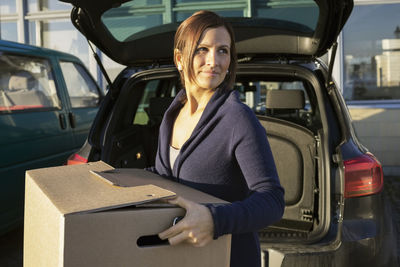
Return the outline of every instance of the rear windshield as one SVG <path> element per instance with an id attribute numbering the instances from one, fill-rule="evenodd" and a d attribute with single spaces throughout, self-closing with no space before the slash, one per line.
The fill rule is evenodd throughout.
<path id="1" fill-rule="evenodd" d="M 312 32 L 316 29 L 319 14 L 319 10 L 317 5 L 314 0 L 304 0 L 300 1 L 286 0 L 257 0 L 253 1 L 243 0 L 223 0 L 219 1 L 179 0 L 172 1 L 154 0 L 133 0 L 125 3 L 118 7 L 106 11 L 102 16 L 102 22 L 110 32 L 117 40 L 122 42 L 134 39 L 135 34 L 154 27 L 170 23 L 181 22 L 196 11 L 204 9 L 211 10 L 225 17 L 240 17 L 265 18 L 290 22 L 294 25 L 300 25 Z"/>

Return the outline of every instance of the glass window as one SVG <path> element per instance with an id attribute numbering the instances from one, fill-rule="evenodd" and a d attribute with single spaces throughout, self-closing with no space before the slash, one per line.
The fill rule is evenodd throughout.
<path id="1" fill-rule="evenodd" d="M 285 5 L 285 1 L 273 1 L 276 3 L 270 3 L 266 6 L 265 4 L 260 3 L 254 8 L 254 12 L 253 16 L 267 18 L 282 20 L 286 20 L 304 25 L 311 29 L 315 29 L 317 25 L 318 20 L 319 8 L 313 3 L 305 3 L 300 0 L 298 5 L 291 3 L 294 6 L 289 6 Z"/>
<path id="2" fill-rule="evenodd" d="M 226 17 L 243 17 L 243 10 L 229 10 L 225 11 L 214 11 L 221 16 Z M 176 20 L 178 21 L 182 21 L 191 16 L 195 11 L 193 10 L 194 11 L 186 12 L 177 12 L 176 16 Z M 200 8 L 199 10 L 201 10 Z"/>
<path id="3" fill-rule="evenodd" d="M 12 41 L 18 42 L 17 29 L 17 22 L 1 22 L 0 25 L 0 39 Z"/>
<path id="4" fill-rule="evenodd" d="M 106 55 L 103 53 L 101 54 L 102 60 L 102 62 L 111 81 L 115 81 L 114 80 L 117 76 L 126 66 L 120 64 L 116 62 L 111 59 Z M 103 80 L 104 89 L 106 89 L 108 85 L 107 81 L 106 80 L 102 74 Z"/>
<path id="5" fill-rule="evenodd" d="M 156 97 L 156 93 L 160 80 L 152 80 L 147 83 L 141 100 L 135 115 L 134 122 L 132 123 L 142 125 L 147 125 L 149 121 L 148 111 L 150 99 Z"/>
<path id="6" fill-rule="evenodd" d="M 69 10 L 73 7 L 69 4 L 54 0 L 28 0 L 28 12 L 48 11 L 61 10 Z"/>
<path id="7" fill-rule="evenodd" d="M 134 15 L 128 10 L 129 6 L 124 12 L 126 14 L 121 14 L 120 10 L 116 13 L 109 11 L 106 12 L 102 19 L 102 21 L 107 27 L 111 32 L 116 39 L 120 41 L 127 41 L 132 34 L 132 32 L 139 32 L 147 28 L 150 28 L 162 24 L 162 14 L 140 15 Z"/>
<path id="8" fill-rule="evenodd" d="M 39 11 L 39 5 L 38 0 L 30 0 L 26 1 L 28 2 L 27 6 L 28 12 L 35 12 Z"/>
<path id="9" fill-rule="evenodd" d="M 36 42 L 36 23 L 38 22 L 34 21 L 29 21 L 28 28 L 29 26 L 29 44 L 33 45 L 37 45 Z"/>
<path id="10" fill-rule="evenodd" d="M 16 0 L 2 0 L 0 3 L 0 14 L 5 14 L 16 13 Z"/>
<path id="11" fill-rule="evenodd" d="M 43 26 L 42 37 L 43 46 L 47 48 L 58 50 L 72 54 L 80 58 L 84 62 L 85 66 L 89 68 L 89 50 L 87 42 L 84 36 L 77 30 L 74 27 L 69 19 L 61 20 L 47 21 L 42 23 Z"/>
<path id="12" fill-rule="evenodd" d="M 18 111 L 30 109 L 53 108 L 60 108 L 60 102 L 58 97 L 54 79 L 53 78 L 50 65 L 47 60 L 20 56 L 3 54 L 0 58 L 0 112 L 5 112 Z"/>
<path id="13" fill-rule="evenodd" d="M 255 79 L 251 80 L 246 79 L 242 82 L 239 76 L 234 88 L 239 92 L 240 100 L 251 108 L 257 115 L 270 116 L 290 121 L 310 128 L 317 121 L 316 112 L 312 110 L 312 109 L 308 95 L 303 81 L 264 81 Z M 290 101 L 286 101 L 289 97 Z"/>
<path id="14" fill-rule="evenodd" d="M 343 94 L 346 100 L 369 100 L 400 99 L 400 22 L 399 18 L 400 10 L 400 4 L 376 4 L 372 5 L 365 5 L 355 6 L 353 12 L 344 28 L 343 33 L 344 69 L 344 83 Z"/>
<path id="15" fill-rule="evenodd" d="M 181 21 L 192 15 L 194 11 L 204 9 L 212 10 L 225 17 L 243 17 L 247 15 L 246 10 L 250 1 L 253 5 L 253 17 L 258 18 L 267 18 L 278 19 L 298 24 L 287 23 L 287 27 L 291 28 L 296 27 L 296 29 L 308 33 L 312 33 L 315 29 L 317 25 L 319 14 L 319 10 L 315 1 L 311 0 L 296 1 L 280 0 L 268 0 L 236 1 L 233 7 L 231 1 L 187 0 L 178 0 L 173 2 L 173 8 L 176 21 Z M 171 22 L 167 19 L 163 21 L 162 14 L 163 10 L 157 5 L 159 1 L 142 1 L 128 1 L 119 6 L 106 11 L 102 15 L 101 19 L 105 26 L 118 41 L 130 41 L 141 35 L 140 31 Z M 267 25 L 271 21 L 264 21 Z"/>
<path id="16" fill-rule="evenodd" d="M 87 71 L 80 65 L 73 62 L 60 62 L 61 67 L 68 92 L 72 108 L 91 107 L 95 107 L 98 105 L 100 97 L 98 88 L 96 84 Z"/>
<path id="17" fill-rule="evenodd" d="M 309 101 L 308 97 L 302 81 L 297 81 L 284 82 L 270 81 L 250 81 L 242 82 L 238 81 L 235 85 L 235 89 L 239 91 L 241 101 L 245 103 L 257 113 L 264 115 L 266 115 L 262 113 L 266 111 L 266 102 L 267 96 L 269 91 L 276 90 L 301 90 L 304 92 L 305 100 L 305 104 L 310 102 Z M 310 111 L 310 107 L 308 105 L 303 108 Z"/>

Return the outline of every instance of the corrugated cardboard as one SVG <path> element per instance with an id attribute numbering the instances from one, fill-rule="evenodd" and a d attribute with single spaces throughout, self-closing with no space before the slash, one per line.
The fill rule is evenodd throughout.
<path id="1" fill-rule="evenodd" d="M 102 161 L 80 165 L 55 167 L 27 171 L 26 176 L 24 243 L 24 266 L 137 266 L 141 267 L 162 266 L 229 266 L 230 252 L 230 235 L 221 237 L 201 249 L 185 243 L 172 247 L 166 243 L 154 243 L 157 234 L 171 226 L 174 218 L 184 215 L 185 211 L 179 207 L 163 204 L 156 201 L 176 194 L 199 203 L 224 203 L 224 201 L 140 169 L 114 169 Z"/>

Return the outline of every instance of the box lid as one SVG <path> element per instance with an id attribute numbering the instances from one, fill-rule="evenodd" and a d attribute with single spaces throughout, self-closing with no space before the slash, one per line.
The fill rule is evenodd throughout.
<path id="1" fill-rule="evenodd" d="M 131 187 L 142 186 L 148 184 L 152 184 L 160 187 L 167 190 L 173 191 L 177 195 L 198 203 L 229 203 L 225 201 L 213 196 L 179 183 L 142 169 L 122 168 L 117 169 L 113 169 L 104 171 L 92 171 L 93 175 L 97 176 L 102 179 L 107 183 L 117 186 L 126 187 L 124 188 Z"/>
<path id="2" fill-rule="evenodd" d="M 174 192 L 158 187 L 150 182 L 139 184 L 136 186 L 125 187 L 115 186 L 93 175 L 90 171 L 97 171 L 97 172 L 113 170 L 113 167 L 101 161 L 79 165 L 63 166 L 31 170 L 26 172 L 26 178 L 31 179 L 62 214 L 68 214 L 82 212 L 91 212 L 105 210 L 144 203 L 175 196 Z"/>

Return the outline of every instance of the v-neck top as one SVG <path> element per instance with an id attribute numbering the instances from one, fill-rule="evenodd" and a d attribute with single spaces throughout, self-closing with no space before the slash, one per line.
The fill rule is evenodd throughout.
<path id="1" fill-rule="evenodd" d="M 178 155 L 179 155 L 180 149 L 174 148 L 174 147 L 170 145 L 169 151 L 170 167 L 172 170 L 174 165 L 174 164 Z"/>
<path id="2" fill-rule="evenodd" d="M 266 131 L 260 123 L 251 109 L 240 101 L 238 92 L 234 91 L 222 92 L 216 91 L 209 101 L 199 121 L 188 140 L 182 145 L 178 156 L 172 165 L 170 143 L 174 122 L 182 106 L 182 97 L 185 90 L 181 90 L 177 95 L 164 115 L 159 132 L 159 144 L 154 167 L 149 170 L 168 178 L 232 203 L 218 205 L 206 204 L 212 215 L 214 226 L 214 239 L 225 234 L 232 234 L 231 253 L 231 267 L 247 266 L 252 267 L 261 267 L 261 255 L 257 231 L 274 223 L 281 219 L 284 209 L 284 191 L 280 184 L 271 150 L 267 138 Z"/>

